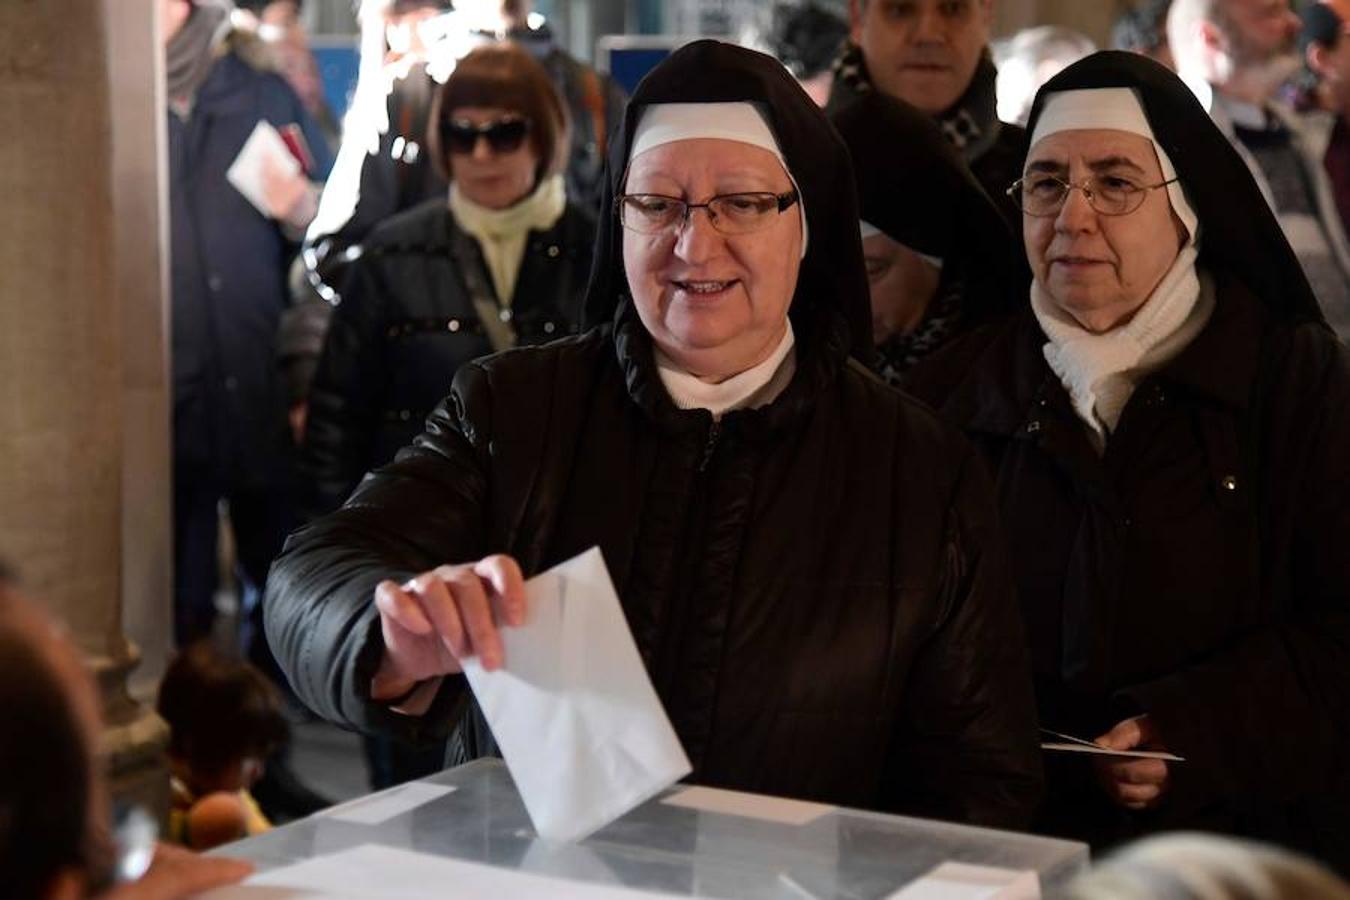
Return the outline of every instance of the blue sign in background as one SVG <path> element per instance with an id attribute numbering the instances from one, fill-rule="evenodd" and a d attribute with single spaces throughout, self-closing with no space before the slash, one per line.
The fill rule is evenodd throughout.
<path id="1" fill-rule="evenodd" d="M 356 85 L 359 68 L 359 53 L 354 37 L 348 40 L 336 39 L 331 43 L 319 40 L 312 47 L 323 84 L 325 97 L 330 107 L 339 120 L 344 115 Z"/>

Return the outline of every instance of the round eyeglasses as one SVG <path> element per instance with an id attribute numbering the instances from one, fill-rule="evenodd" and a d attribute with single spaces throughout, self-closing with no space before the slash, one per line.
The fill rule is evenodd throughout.
<path id="1" fill-rule="evenodd" d="M 657 194 L 622 194 L 616 200 L 621 225 L 628 230 L 645 234 L 658 234 L 678 229 L 687 223 L 694 209 L 706 209 L 711 226 L 722 234 L 735 235 L 758 231 L 771 225 L 782 212 L 798 202 L 800 196 L 794 190 L 781 194 L 766 192 L 747 192 L 716 195 L 704 203 L 694 204 L 681 199 Z"/>
<path id="2" fill-rule="evenodd" d="M 1138 209 L 1150 191 L 1164 187 L 1178 180 L 1174 178 L 1153 185 L 1137 185 L 1128 179 L 1114 175 L 1093 175 L 1079 184 L 1072 184 L 1050 174 L 1032 174 L 1015 182 L 1005 191 L 1022 212 L 1033 217 L 1049 217 L 1058 215 L 1071 190 L 1081 190 L 1092 209 L 1100 214 L 1111 216 L 1127 215 Z"/>

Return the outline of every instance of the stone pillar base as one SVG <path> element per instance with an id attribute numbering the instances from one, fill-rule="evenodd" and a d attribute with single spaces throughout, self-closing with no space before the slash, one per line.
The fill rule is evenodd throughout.
<path id="1" fill-rule="evenodd" d="M 114 803 L 141 806 L 163 826 L 167 823 L 170 795 L 166 754 L 169 738 L 169 727 L 151 708 L 132 699 L 126 689 L 128 674 L 139 661 L 139 651 L 127 641 L 122 653 L 115 657 L 94 657 L 87 660 L 98 682 L 105 718 L 105 728 L 101 737 L 106 775 Z"/>

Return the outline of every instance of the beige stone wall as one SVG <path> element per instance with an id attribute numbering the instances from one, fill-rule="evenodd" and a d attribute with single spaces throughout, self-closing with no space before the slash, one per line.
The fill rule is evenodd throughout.
<path id="1" fill-rule="evenodd" d="M 132 693 L 139 698 L 152 698 L 165 667 L 172 640 L 172 505 L 168 338 L 168 236 L 165 103 L 163 95 L 163 55 L 156 21 L 160 0 L 103 0 L 108 31 L 114 231 L 114 282 L 122 319 L 122 608 L 125 635 L 140 649 L 143 658 L 130 677 Z"/>
<path id="2" fill-rule="evenodd" d="M 108 24 L 114 5 L 101 0 L 3 0 L 0 5 L 0 192 L 5 205 L 0 224 L 0 553 L 19 570 L 24 591 L 63 620 L 99 678 L 108 725 L 105 737 L 115 786 L 153 805 L 161 803 L 166 787 L 159 759 L 163 725 L 127 697 L 124 684 L 135 655 L 123 634 L 124 464 L 127 459 L 124 384 L 153 384 L 128 351 L 125 312 L 132 299 L 129 270 L 117 264 L 117 250 L 131 242 L 158 242 L 158 234 L 128 235 L 116 204 L 130 189 L 157 193 L 158 177 L 143 184 L 114 184 L 114 93 L 153 87 L 155 81 L 113 84 Z M 153 20 L 154 0 L 117 1 L 114 15 Z M 150 301 L 160 304 L 163 288 L 151 287 Z M 133 453 L 148 446 L 132 440 Z"/>
<path id="3" fill-rule="evenodd" d="M 120 591 L 121 429 L 119 396 L 121 323 L 113 289 L 112 204 L 107 69 L 101 4 L 92 0 L 11 0 L 0 5 L 0 194 L 6 200 L 0 226 L 0 394 L 0 552 L 20 567 L 27 589 L 67 620 L 79 645 L 92 654 L 112 654 L 121 629 L 116 599 Z"/>

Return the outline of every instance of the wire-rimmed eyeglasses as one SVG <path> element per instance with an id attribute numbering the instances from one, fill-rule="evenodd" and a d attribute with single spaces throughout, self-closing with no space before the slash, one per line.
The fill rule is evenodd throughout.
<path id="1" fill-rule="evenodd" d="M 681 199 L 658 194 L 623 194 L 616 199 L 620 223 L 625 228 L 642 234 L 659 234 L 682 227 L 695 209 L 706 209 L 711 226 L 722 234 L 735 235 L 753 232 L 768 227 L 783 212 L 799 200 L 799 194 L 794 190 L 781 194 L 769 192 L 745 192 L 717 195 L 702 203 L 690 203 Z"/>
<path id="2" fill-rule="evenodd" d="M 1092 209 L 1103 215 L 1117 216 L 1130 214 L 1140 207 L 1149 192 L 1166 186 L 1178 180 L 1174 178 L 1152 185 L 1137 185 L 1128 179 L 1115 175 L 1093 175 L 1076 185 L 1048 173 L 1039 173 L 1026 176 L 1014 182 L 1006 192 L 1022 212 L 1034 217 L 1048 217 L 1058 215 L 1071 190 L 1081 190 Z"/>

